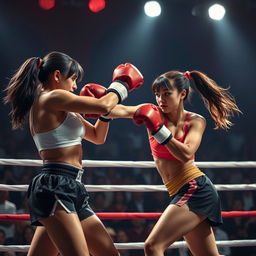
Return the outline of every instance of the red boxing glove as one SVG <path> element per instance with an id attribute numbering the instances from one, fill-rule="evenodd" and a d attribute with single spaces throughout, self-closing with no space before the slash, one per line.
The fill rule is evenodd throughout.
<path id="1" fill-rule="evenodd" d="M 91 83 L 86 84 L 83 88 L 82 88 L 80 92 L 80 96 L 88 96 L 96 98 L 100 98 L 105 95 L 106 95 L 107 92 L 105 87 L 102 86 L 97 84 Z"/>
<path id="2" fill-rule="evenodd" d="M 105 95 L 106 95 L 107 91 L 106 88 L 100 85 L 92 83 L 88 83 L 90 84 L 87 84 L 82 88 L 80 92 L 80 96 L 87 96 L 96 98 L 100 98 Z M 100 117 L 100 115 L 96 114 L 84 114 L 82 115 L 86 118 L 89 118 L 96 119 Z"/>
<path id="3" fill-rule="evenodd" d="M 140 72 L 135 66 L 130 63 L 124 63 L 126 64 L 121 64 L 114 70 L 112 78 L 112 81 L 114 81 L 118 80 L 126 83 L 128 87 L 128 90 L 129 92 L 140 87 L 143 84 L 144 80 L 143 76 Z"/>
<path id="4" fill-rule="evenodd" d="M 159 110 L 155 105 L 151 104 L 146 104 L 137 109 L 133 116 L 133 121 L 134 119 L 135 124 L 140 125 L 144 124 L 152 134 L 159 144 L 165 144 L 172 138 L 172 134 L 170 130 L 164 125 Z"/>
<path id="5" fill-rule="evenodd" d="M 116 93 L 117 94 L 119 98 L 119 102 L 122 101 L 127 98 L 129 92 L 140 87 L 143 84 L 144 80 L 143 76 L 140 72 L 135 66 L 130 63 L 126 63 L 124 64 L 120 64 L 114 71 L 112 77 L 112 83 L 108 89 L 108 91 L 111 91 Z"/>

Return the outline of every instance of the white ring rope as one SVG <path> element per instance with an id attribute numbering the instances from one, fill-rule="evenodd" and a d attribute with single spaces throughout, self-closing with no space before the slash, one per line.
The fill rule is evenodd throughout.
<path id="1" fill-rule="evenodd" d="M 109 191 L 124 191 L 137 192 L 141 191 L 145 192 L 158 191 L 166 191 L 165 186 L 161 185 L 90 185 L 86 185 L 86 189 L 90 192 Z M 83 167 L 107 167 L 150 168 L 154 168 L 156 163 L 149 161 L 102 161 L 82 160 Z M 256 162 L 252 161 L 235 161 L 231 162 L 194 162 L 200 168 L 256 168 Z M 42 166 L 43 162 L 42 160 L 18 159 L 0 159 L 0 165 L 36 166 Z M 256 240 L 232 240 L 230 241 L 216 241 L 217 246 L 222 247 L 233 247 L 256 246 Z M 256 190 L 256 184 L 242 184 L 222 185 L 214 185 L 220 191 L 229 191 Z M 0 252 L 27 252 L 29 248 L 29 245 L 0 245 Z M 144 245 L 143 241 L 135 243 L 115 243 L 115 245 L 118 250 L 133 249 L 143 249 Z M 28 185 L 10 185 L 0 184 L 0 190 L 17 191 L 25 191 L 28 189 Z M 180 248 L 187 247 L 186 241 L 177 241 L 168 248 Z"/>
<path id="2" fill-rule="evenodd" d="M 152 161 L 114 161 L 94 160 L 84 160 L 82 161 L 83 167 L 109 167 L 142 168 L 154 168 L 156 164 Z M 223 162 L 219 161 L 221 162 L 195 162 L 196 165 L 200 168 L 256 168 L 256 161 L 229 161 Z M 0 159 L 0 165 L 7 165 L 30 166 L 42 166 L 43 162 L 42 160 L 22 159 Z"/>
<path id="3" fill-rule="evenodd" d="M 116 191 L 135 192 L 151 192 L 166 191 L 166 189 L 164 185 L 85 185 L 86 190 L 89 192 L 107 192 Z M 233 191 L 256 190 L 256 184 L 240 184 L 224 185 L 220 184 L 222 185 L 215 185 L 216 189 L 219 191 Z M 28 185 L 12 185 L 0 184 L 0 191 L 27 191 L 28 187 Z"/>
<path id="4" fill-rule="evenodd" d="M 229 240 L 231 241 L 226 240 L 224 241 L 216 241 L 217 246 L 220 247 L 239 247 L 256 246 L 256 240 Z M 4 246 L 6 245 L 0 245 L 0 252 L 27 252 L 29 248 L 29 245 L 10 245 Z M 132 249 L 143 249 L 145 243 L 141 242 L 137 242 L 135 243 L 115 243 L 115 247 L 119 250 Z M 178 248 L 182 248 L 187 247 L 187 245 L 185 241 L 178 241 L 171 245 L 169 248 L 174 248 L 172 249 Z"/>
<path id="5" fill-rule="evenodd" d="M 104 185 L 86 185 L 86 189 L 90 192 L 95 192 L 106 191 L 104 192 L 113 191 L 142 192 L 162 191 L 166 191 L 166 188 L 162 185 Z M 148 161 L 101 161 L 83 160 L 83 166 L 90 167 L 119 167 L 146 168 L 150 168 L 155 167 L 155 163 Z M 256 162 L 250 161 L 242 161 L 238 162 L 196 162 L 197 167 L 210 168 L 219 168 L 223 167 L 228 168 L 256 168 Z M 20 159 L 0 159 L 0 165 L 8 165 L 31 166 L 42 166 L 43 162 L 42 160 Z M 235 191 L 252 190 L 256 190 L 256 184 L 235 184 L 229 185 L 225 184 L 215 185 L 215 186 L 218 191 Z M 26 191 L 29 185 L 10 185 L 0 184 L 0 190 L 15 191 Z"/>
<path id="6" fill-rule="evenodd" d="M 223 241 L 216 241 L 217 246 L 220 247 L 241 247 L 252 246 L 256 246 L 256 240 L 227 240 Z M 143 249 L 144 245 L 144 243 L 143 242 L 139 242 L 137 243 L 115 243 L 116 248 L 120 250 L 127 249 Z M 178 241 L 171 245 L 169 248 L 174 248 L 172 249 L 178 248 L 182 248 L 187 247 L 187 245 L 185 241 Z"/>

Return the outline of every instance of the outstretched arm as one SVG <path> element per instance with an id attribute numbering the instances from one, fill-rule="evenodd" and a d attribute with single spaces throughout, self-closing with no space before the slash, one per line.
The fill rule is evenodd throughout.
<path id="1" fill-rule="evenodd" d="M 108 133 L 109 127 L 109 122 L 105 122 L 98 119 L 94 126 L 93 125 L 87 121 L 83 119 L 83 122 L 86 128 L 86 134 L 84 138 L 85 139 L 95 144 L 103 144 L 105 141 Z M 136 110 L 144 104 L 142 104 L 135 106 L 127 106 L 119 104 L 107 115 L 107 118 L 128 118 L 132 119 Z"/>
<path id="2" fill-rule="evenodd" d="M 115 106 L 107 116 L 110 118 L 131 118 L 132 120 L 134 113 L 135 113 L 137 109 L 144 105 L 145 104 L 141 104 L 134 106 L 127 106 L 119 104 Z"/>
<path id="3" fill-rule="evenodd" d="M 85 127 L 86 131 L 86 133 L 84 139 L 85 139 L 95 144 L 103 144 L 105 141 L 108 133 L 109 127 L 109 122 L 105 122 L 98 119 L 94 126 L 93 124 L 92 124 L 86 120 L 80 115 L 79 115 Z M 138 108 L 145 104 L 141 104 L 136 106 L 127 106 L 119 104 L 107 115 L 107 118 L 128 118 L 132 119 L 134 114 Z"/>

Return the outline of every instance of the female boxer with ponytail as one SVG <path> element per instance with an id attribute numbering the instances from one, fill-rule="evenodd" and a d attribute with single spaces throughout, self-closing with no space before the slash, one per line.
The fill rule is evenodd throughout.
<path id="1" fill-rule="evenodd" d="M 195 164 L 194 160 L 196 151 L 200 145 L 206 125 L 206 119 L 200 115 L 184 109 L 184 102 L 189 95 L 191 82 L 193 81 L 216 125 L 215 129 L 228 129 L 232 124 L 229 118 L 240 111 L 228 90 L 218 86 L 215 82 L 202 72 L 197 71 L 185 72 L 171 71 L 161 75 L 154 80 L 152 87 L 153 93 L 155 94 L 157 106 L 150 104 L 144 104 L 137 106 L 128 106 L 118 105 L 110 112 L 110 117 L 114 117 L 132 118 L 137 125 L 145 125 L 148 131 L 149 141 L 153 157 L 158 171 L 170 195 L 170 204 L 163 213 L 145 242 L 145 256 L 157 256 L 164 255 L 164 251 L 173 243 L 183 237 L 186 241 L 193 255 L 200 256 L 215 256 L 219 255 L 216 245 L 214 235 L 211 227 L 222 223 L 220 199 L 215 188 L 209 179 Z"/>
<path id="2" fill-rule="evenodd" d="M 93 125 L 86 121 L 79 113 L 83 113 L 85 117 L 92 114 L 99 116 L 108 112 L 119 102 L 125 99 L 130 91 L 141 86 L 143 82 L 143 78 L 139 71 L 130 63 L 122 64 L 115 69 L 113 75 L 113 81 L 107 90 L 102 86 L 95 84 L 88 84 L 83 87 L 79 96 L 72 93 L 78 88 L 76 82 L 81 80 L 83 76 L 83 70 L 79 63 L 64 53 L 56 52 L 51 52 L 43 58 L 33 57 L 26 60 L 10 80 L 6 90 L 5 103 L 11 103 L 11 117 L 13 129 L 21 128 L 28 115 L 31 134 L 37 147 L 40 156 L 43 161 L 43 166 L 40 173 L 34 177 L 29 186 L 28 195 L 31 223 L 37 227 L 27 256 L 55 256 L 59 253 L 63 256 L 87 256 L 92 255 L 96 256 L 109 255 L 115 256 L 119 255 L 105 228 L 88 204 L 88 194 L 81 182 L 81 177 L 83 173 L 82 164 L 82 149 L 81 140 L 85 139 L 97 144 L 101 144 L 105 141 L 109 126 L 109 119 L 102 117 Z"/>

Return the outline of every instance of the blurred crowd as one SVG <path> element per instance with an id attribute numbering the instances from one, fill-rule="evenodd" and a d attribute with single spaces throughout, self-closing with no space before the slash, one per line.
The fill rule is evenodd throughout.
<path id="1" fill-rule="evenodd" d="M 83 159 L 94 160 L 152 161 L 145 129 L 133 125 L 131 121 L 123 123 L 119 120 L 114 120 L 105 144 L 97 146 L 84 141 L 84 155 Z M 169 203 L 168 192 L 90 192 L 90 204 L 95 212 L 162 212 Z M 208 131 L 196 156 L 196 161 L 245 161 L 254 160 L 255 156 L 251 147 L 250 137 L 238 130 L 234 129 L 228 133 L 224 132 L 224 134 L 213 131 Z M 85 168 L 83 179 L 84 184 L 103 185 L 162 185 L 162 180 L 154 168 L 119 168 L 109 167 L 107 168 Z M 138 242 L 144 242 L 156 220 L 133 219 L 135 220 L 102 220 L 115 243 Z M 1 142 L 0 153 L 0 158 L 25 159 L 39 159 L 35 146 L 27 130 L 19 131 L 12 131 L 6 128 L 0 135 Z M 256 217 L 249 218 L 225 218 L 223 225 L 214 229 L 216 240 L 233 240 L 256 239 Z M 35 229 L 27 221 L 0 221 L 0 245 L 29 245 Z M 202 169 L 210 178 L 214 184 L 253 184 L 256 179 L 256 169 L 243 168 L 209 169 Z M 222 202 L 223 211 L 247 211 L 256 210 L 256 191 L 219 191 Z M 0 165 L 0 184 L 27 185 L 40 168 L 34 167 L 27 167 Z M 0 214 L 29 214 L 26 197 L 26 191 L 11 192 L 5 191 L 0 191 Z M 222 247 L 219 254 L 226 255 L 239 256 L 244 255 L 251 256 L 256 255 L 256 247 Z M 166 251 L 166 255 L 175 256 L 183 256 L 190 255 L 187 249 L 175 249 Z M 136 256 L 143 255 L 143 250 L 120 250 L 121 256 Z M 0 253 L 0 256 L 23 256 L 27 253 Z"/>

